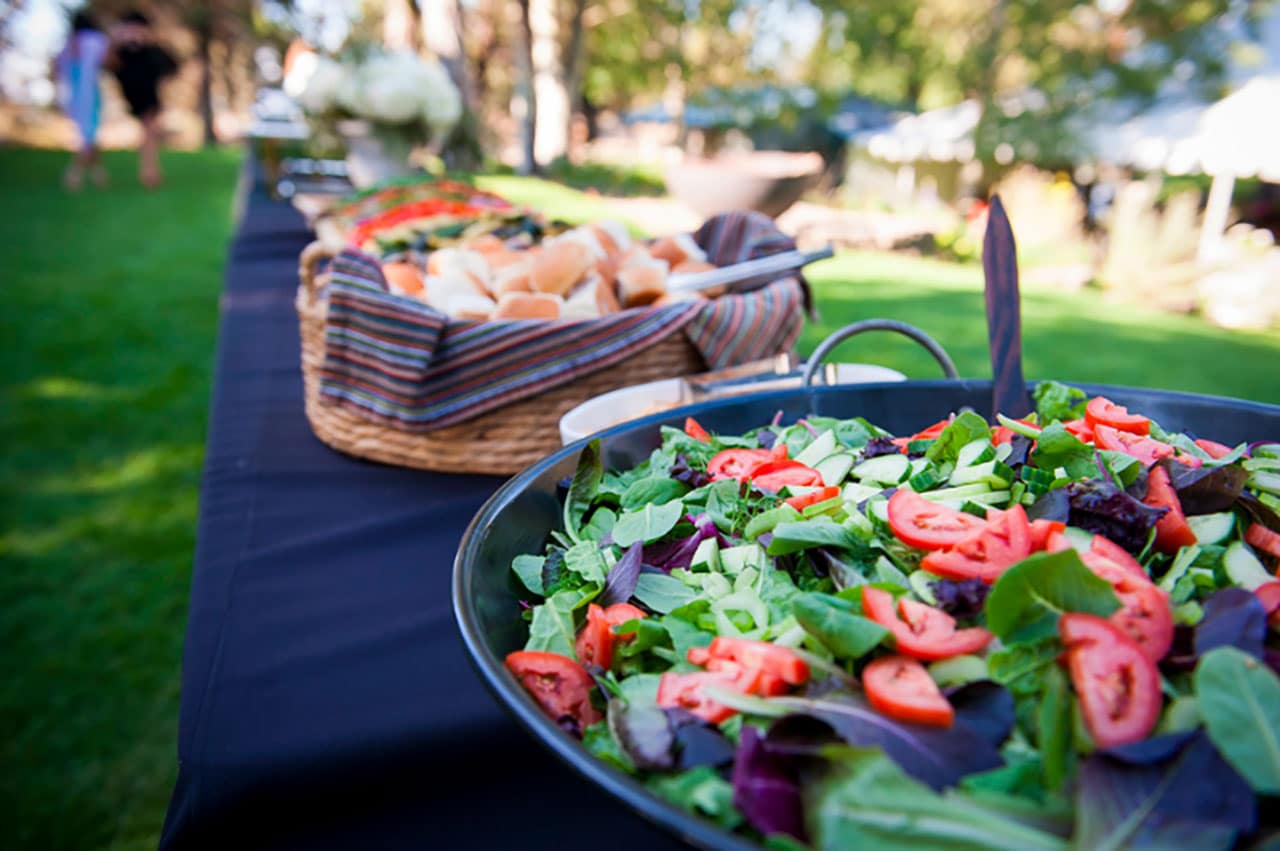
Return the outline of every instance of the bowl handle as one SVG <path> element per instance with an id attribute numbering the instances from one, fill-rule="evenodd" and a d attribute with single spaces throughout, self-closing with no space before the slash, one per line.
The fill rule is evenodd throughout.
<path id="1" fill-rule="evenodd" d="M 850 324 L 832 333 L 817 347 L 805 365 L 802 382 L 805 387 L 811 386 L 815 377 L 820 373 L 820 367 L 834 348 L 848 339 L 864 332 L 881 330 L 899 333 L 918 343 L 928 351 L 939 364 L 948 380 L 959 378 L 955 365 L 944 349 L 932 337 L 914 326 L 894 320 L 882 319 L 869 319 Z"/>

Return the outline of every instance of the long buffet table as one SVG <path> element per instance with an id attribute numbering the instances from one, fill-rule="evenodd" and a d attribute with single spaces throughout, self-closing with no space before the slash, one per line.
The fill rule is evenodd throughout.
<path id="1" fill-rule="evenodd" d="M 364 463 L 332 452 L 313 437 L 304 418 L 295 299 L 297 255 L 310 237 L 294 209 L 254 190 L 229 253 L 182 679 L 178 777 L 162 836 L 161 848 L 555 848 L 664 849 L 678 843 L 566 770 L 510 720 L 474 673 L 455 630 L 449 592 L 452 557 L 467 522 L 502 480 L 492 477 L 435 474 Z"/>

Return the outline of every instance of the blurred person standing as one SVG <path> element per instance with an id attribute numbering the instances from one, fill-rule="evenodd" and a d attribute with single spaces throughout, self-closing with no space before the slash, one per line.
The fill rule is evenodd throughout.
<path id="1" fill-rule="evenodd" d="M 108 55 L 110 44 L 108 37 L 89 14 L 80 11 L 73 16 L 71 34 L 67 44 L 54 61 L 60 102 L 68 116 L 74 121 L 80 136 L 80 144 L 63 177 L 63 184 L 68 190 L 77 191 L 81 188 L 86 170 L 96 185 L 104 186 L 108 179 L 101 163 L 96 141 L 101 112 L 102 98 L 99 83 L 99 74 Z"/>
<path id="2" fill-rule="evenodd" d="M 148 18 L 139 11 L 127 13 L 112 31 L 107 66 L 115 74 L 131 113 L 142 124 L 143 138 L 139 150 L 139 179 L 144 186 L 152 188 L 163 182 L 159 162 L 161 104 L 159 94 L 160 82 L 177 72 L 177 63 L 169 53 L 158 44 Z"/>

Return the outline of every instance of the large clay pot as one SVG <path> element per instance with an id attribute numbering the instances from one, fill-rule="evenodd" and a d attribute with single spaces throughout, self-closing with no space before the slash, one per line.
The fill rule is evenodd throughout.
<path id="1" fill-rule="evenodd" d="M 775 151 L 757 151 L 743 154 L 729 154 L 710 159 L 688 159 L 666 168 L 664 175 L 667 191 L 704 217 L 734 210 L 751 209 L 775 218 L 796 202 L 817 180 L 823 169 L 823 160 L 818 154 Z"/>

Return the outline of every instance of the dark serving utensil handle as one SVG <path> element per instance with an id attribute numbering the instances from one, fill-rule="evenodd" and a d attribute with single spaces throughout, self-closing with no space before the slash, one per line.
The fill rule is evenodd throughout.
<path id="1" fill-rule="evenodd" d="M 1015 239 L 1006 213 L 998 194 L 991 197 L 983 249 L 983 263 L 985 278 L 985 299 L 990 351 L 993 373 L 993 418 L 996 412 L 1019 418 L 1030 412 L 1031 406 L 1022 372 L 1020 298 Z"/>
<path id="2" fill-rule="evenodd" d="M 914 326 L 896 320 L 880 319 L 870 319 L 853 323 L 834 332 L 817 347 L 806 363 L 801 384 L 806 387 L 810 386 L 826 358 L 837 345 L 854 336 L 868 331 L 881 330 L 891 331 L 904 335 L 920 344 L 934 357 L 948 379 L 958 379 L 958 373 L 952 360 L 943 348 L 928 334 Z"/>

